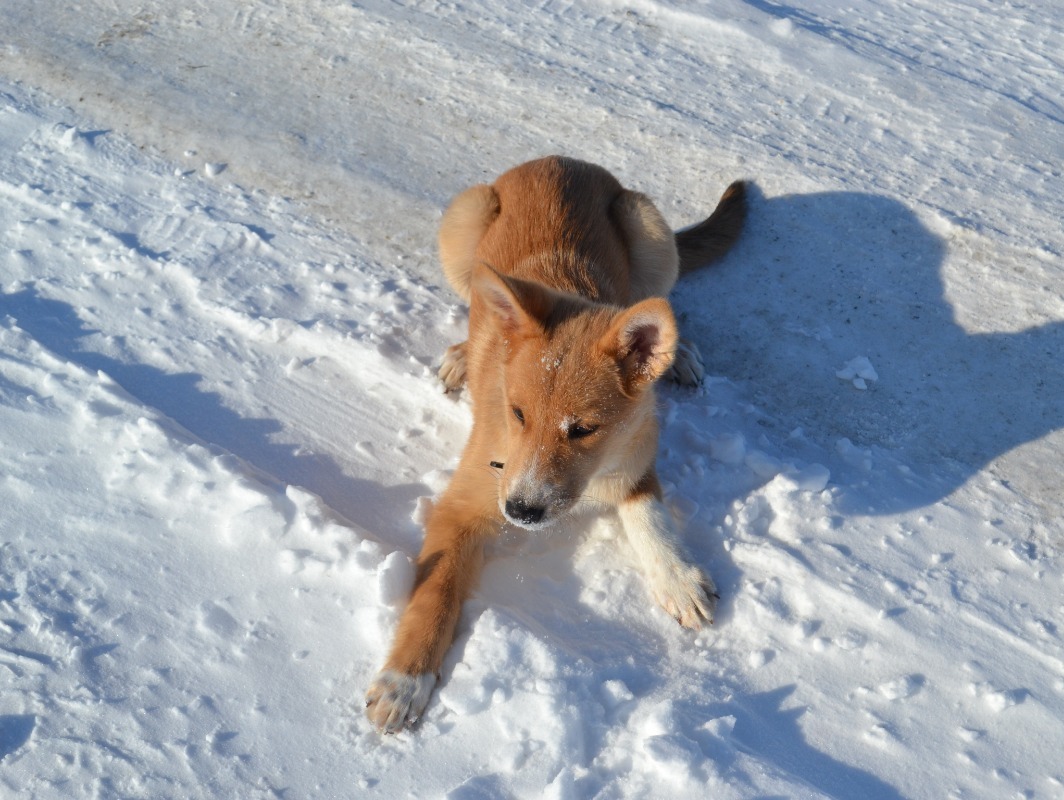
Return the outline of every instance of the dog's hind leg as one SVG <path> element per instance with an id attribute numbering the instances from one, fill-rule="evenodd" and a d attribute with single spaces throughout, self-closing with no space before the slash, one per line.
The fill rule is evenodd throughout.
<path id="1" fill-rule="evenodd" d="M 652 202 L 643 194 L 627 190 L 620 193 L 611 205 L 610 216 L 625 242 L 629 261 L 629 305 L 654 296 L 666 297 L 679 276 L 679 257 L 673 232 Z"/>
<path id="2" fill-rule="evenodd" d="M 470 283 L 472 270 L 475 263 L 477 247 L 488 228 L 500 213 L 499 199 L 493 187 L 483 184 L 471 187 L 455 197 L 443 215 L 438 235 L 439 254 L 444 273 L 453 289 L 468 303 L 470 297 Z"/>
<path id="3" fill-rule="evenodd" d="M 704 376 L 704 366 L 700 352 L 696 344 L 692 340 L 680 337 L 678 341 L 674 361 L 666 375 L 668 379 L 683 386 L 693 387 L 700 384 Z"/>
<path id="4" fill-rule="evenodd" d="M 476 250 L 487 229 L 499 214 L 499 198 L 493 187 L 486 185 L 476 185 L 466 190 L 453 199 L 442 218 L 438 236 L 440 259 L 445 276 L 452 287 L 466 302 L 470 302 L 471 286 L 471 275 L 476 259 Z M 465 384 L 466 372 L 465 341 L 448 348 L 437 374 L 448 392 L 459 390 Z"/>
<path id="5" fill-rule="evenodd" d="M 466 357 L 466 341 L 451 346 L 446 350 L 440 367 L 437 373 L 447 392 L 459 391 L 465 383 L 467 370 Z"/>
<path id="6" fill-rule="evenodd" d="M 654 296 L 667 297 L 679 274 L 679 257 L 674 234 L 658 210 L 646 196 L 632 191 L 624 191 L 612 203 L 611 215 L 626 243 L 629 261 L 629 302 L 633 303 Z M 677 348 L 675 361 L 666 376 L 671 380 L 683 386 L 696 386 L 701 382 L 704 372 L 701 356 L 694 342 L 681 338 Z"/>

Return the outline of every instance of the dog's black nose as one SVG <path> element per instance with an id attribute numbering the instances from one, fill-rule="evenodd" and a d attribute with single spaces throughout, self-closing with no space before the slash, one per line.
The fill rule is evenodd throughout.
<path id="1" fill-rule="evenodd" d="M 529 524 L 533 524 L 541 521 L 546 510 L 540 506 L 534 506 L 521 499 L 511 499 L 506 502 L 505 507 L 506 515 L 512 519 L 521 523 Z"/>

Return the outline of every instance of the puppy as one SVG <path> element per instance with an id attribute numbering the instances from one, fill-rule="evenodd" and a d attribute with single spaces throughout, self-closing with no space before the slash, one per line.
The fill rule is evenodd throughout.
<path id="1" fill-rule="evenodd" d="M 461 607 L 482 568 L 484 544 L 506 523 L 534 531 L 553 524 L 580 502 L 591 501 L 615 507 L 655 600 L 683 626 L 694 629 L 712 621 L 716 597 L 712 581 L 688 559 L 663 501 L 655 467 L 658 432 L 653 385 L 668 373 L 687 383 L 702 377 L 697 350 L 680 344 L 675 320 L 666 298 L 679 275 L 720 258 L 737 239 L 745 218 L 745 184 L 732 183 L 709 218 L 675 236 L 648 197 L 625 189 L 606 169 L 568 158 L 548 157 L 513 168 L 491 185 L 476 185 L 455 198 L 443 217 L 439 234 L 440 255 L 447 280 L 470 307 L 468 341 L 448 349 L 439 375 L 449 390 L 468 384 L 474 424 L 454 477 L 428 516 L 412 595 L 400 621 L 389 657 L 367 693 L 367 715 L 382 732 L 396 732 L 416 721 L 426 706 L 453 635 Z"/>

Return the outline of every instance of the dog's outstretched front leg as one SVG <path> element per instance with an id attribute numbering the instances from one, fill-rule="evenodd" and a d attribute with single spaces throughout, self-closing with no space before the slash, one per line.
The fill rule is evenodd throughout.
<path id="1" fill-rule="evenodd" d="M 490 520 L 470 519 L 463 514 L 463 503 L 448 499 L 454 494 L 450 492 L 442 498 L 430 515 L 426 528 L 426 537 L 417 565 L 417 574 L 411 599 L 401 618 L 389 658 L 368 690 L 366 698 L 367 714 L 380 731 L 394 733 L 414 723 L 426 706 L 436 683 L 443 658 L 451 643 L 462 603 L 475 582 L 483 562 L 483 541 L 495 529 Z"/>
<path id="2" fill-rule="evenodd" d="M 618 509 L 623 526 L 646 576 L 651 593 L 659 604 L 684 627 L 697 629 L 707 622 L 712 625 L 717 596 L 712 580 L 687 559 L 670 515 L 661 500 L 661 490 L 656 476 L 652 470 L 643 478 Z"/>

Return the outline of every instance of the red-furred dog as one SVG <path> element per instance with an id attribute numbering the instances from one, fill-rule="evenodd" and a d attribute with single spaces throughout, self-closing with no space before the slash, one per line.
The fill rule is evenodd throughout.
<path id="1" fill-rule="evenodd" d="M 428 702 L 465 599 L 482 567 L 484 541 L 496 535 L 504 521 L 530 530 L 548 526 L 585 499 L 615 506 L 656 601 L 685 627 L 696 628 L 712 620 L 716 597 L 712 581 L 687 559 L 662 499 L 654 464 L 657 444 L 654 383 L 672 368 L 675 379 L 694 383 L 702 376 L 697 351 L 679 343 L 676 324 L 666 297 L 679 275 L 721 257 L 737 238 L 745 217 L 744 184 L 732 183 L 709 219 L 675 236 L 647 197 L 625 189 L 604 168 L 553 156 L 509 170 L 492 185 L 478 185 L 457 196 L 443 217 L 439 237 L 441 259 L 448 281 L 470 305 L 468 342 L 449 348 L 439 375 L 450 390 L 467 382 L 473 410 L 473 430 L 452 481 L 428 517 L 413 593 L 399 624 L 391 654 L 367 693 L 367 714 L 380 730 L 393 733 L 416 721 Z"/>

